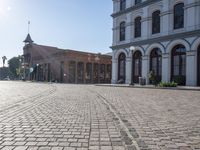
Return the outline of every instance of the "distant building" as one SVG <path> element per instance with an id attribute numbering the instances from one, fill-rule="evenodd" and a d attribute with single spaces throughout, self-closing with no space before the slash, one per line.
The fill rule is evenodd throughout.
<path id="1" fill-rule="evenodd" d="M 120 79 L 125 83 L 139 83 L 139 77 L 146 77 L 146 83 L 149 84 L 148 73 L 153 70 L 155 73 L 157 81 L 169 82 L 173 81 L 177 82 L 181 85 L 200 86 L 200 0 L 113 0 L 113 7 L 114 7 L 112 16 L 113 18 L 113 43 L 111 48 L 113 49 L 112 64 L 112 83 L 117 83 Z"/>
<path id="2" fill-rule="evenodd" d="M 83 52 L 72 50 L 67 49 L 65 50 L 54 47 L 40 45 L 33 43 L 33 42 L 29 33 L 25 40 L 24 52 L 23 57 L 24 55 L 24 61 L 23 66 L 25 66 L 25 75 L 24 73 L 25 78 L 29 80 L 46 81 L 53 81 L 63 83 L 111 83 L 111 60 L 112 56 L 106 55 L 98 54 Z"/>

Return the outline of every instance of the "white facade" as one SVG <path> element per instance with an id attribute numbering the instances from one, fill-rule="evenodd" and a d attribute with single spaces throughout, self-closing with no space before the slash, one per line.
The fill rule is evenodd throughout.
<path id="1" fill-rule="evenodd" d="M 125 83 L 128 84 L 133 82 L 133 72 L 134 68 L 133 63 L 133 55 L 135 51 L 140 51 L 142 55 L 141 76 L 146 78 L 147 84 L 149 84 L 148 78 L 148 74 L 150 71 L 150 55 L 151 51 L 155 48 L 159 48 L 162 53 L 162 66 L 161 81 L 166 82 L 172 81 L 172 50 L 175 46 L 180 45 L 184 46 L 186 50 L 185 75 L 185 85 L 192 86 L 199 85 L 199 76 L 198 70 L 199 66 L 198 64 L 199 60 L 198 51 L 200 44 L 200 0 L 144 0 L 139 4 L 135 5 L 135 0 L 126 0 L 126 6 L 125 10 L 120 11 L 120 0 L 113 0 L 113 43 L 111 48 L 113 49 L 112 66 L 112 83 L 116 84 L 119 80 L 119 54 L 124 53 L 126 57 L 125 78 Z M 174 6 L 180 3 L 184 3 L 184 23 L 183 27 L 178 29 L 174 29 Z M 160 12 L 160 32 L 152 35 L 152 13 L 157 10 L 161 11 Z M 134 21 L 137 16 L 141 16 L 141 37 L 135 38 Z M 120 41 L 120 22 L 125 22 L 126 26 L 125 35 L 125 40 Z"/>

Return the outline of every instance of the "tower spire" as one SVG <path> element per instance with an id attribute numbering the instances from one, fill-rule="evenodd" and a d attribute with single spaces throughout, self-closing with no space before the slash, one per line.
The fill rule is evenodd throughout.
<path id="1" fill-rule="evenodd" d="M 28 35 L 30 31 L 30 21 L 28 21 Z"/>
<path id="2" fill-rule="evenodd" d="M 23 42 L 26 44 L 32 44 L 34 42 L 31 38 L 30 33 L 29 35 L 30 29 L 30 21 L 28 21 L 28 34 L 26 38 Z"/>

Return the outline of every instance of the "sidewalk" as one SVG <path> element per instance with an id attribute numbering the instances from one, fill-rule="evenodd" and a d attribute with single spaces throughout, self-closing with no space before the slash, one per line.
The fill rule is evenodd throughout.
<path id="1" fill-rule="evenodd" d="M 135 88 L 140 88 L 155 89 L 161 89 L 176 90 L 189 90 L 196 91 L 200 91 L 200 87 L 186 86 L 169 87 L 156 87 L 152 85 L 142 85 L 144 86 L 137 84 L 132 85 L 126 84 L 95 84 L 95 86 L 103 86 L 116 87 L 120 87 Z"/>

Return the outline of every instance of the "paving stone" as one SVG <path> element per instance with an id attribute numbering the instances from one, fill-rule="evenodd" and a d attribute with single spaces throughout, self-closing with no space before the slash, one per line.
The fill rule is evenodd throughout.
<path id="1" fill-rule="evenodd" d="M 138 145 L 141 150 L 176 149 L 183 150 L 196 149 L 200 149 L 199 141 L 200 127 L 200 122 L 199 118 L 200 110 L 200 92 L 194 91 L 183 91 L 151 89 L 145 89 L 95 86 L 91 85 L 52 84 L 17 82 L 0 82 L 0 93 L 5 93 L 0 95 L 0 149 L 12 149 L 20 147 L 28 150 L 49 149 L 68 149 L 76 150 L 83 149 L 98 150 L 102 149 L 123 150 L 131 150 L 136 148 L 132 145 Z"/>
<path id="2" fill-rule="evenodd" d="M 13 150 L 14 148 L 14 146 L 6 146 L 1 149 L 2 150 Z"/>
<path id="3" fill-rule="evenodd" d="M 65 148 L 61 147 L 52 147 L 52 149 L 50 150 L 63 150 Z"/>
<path id="4" fill-rule="evenodd" d="M 28 147 L 26 146 L 18 146 L 13 149 L 15 150 L 27 150 Z"/>

